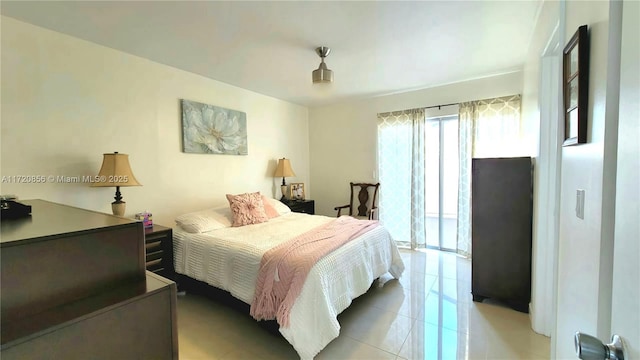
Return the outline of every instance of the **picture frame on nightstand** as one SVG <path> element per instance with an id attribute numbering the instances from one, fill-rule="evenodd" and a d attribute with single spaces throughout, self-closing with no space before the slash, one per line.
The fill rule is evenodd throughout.
<path id="1" fill-rule="evenodd" d="M 291 183 L 290 186 L 290 200 L 305 200 L 305 192 L 304 183 Z"/>

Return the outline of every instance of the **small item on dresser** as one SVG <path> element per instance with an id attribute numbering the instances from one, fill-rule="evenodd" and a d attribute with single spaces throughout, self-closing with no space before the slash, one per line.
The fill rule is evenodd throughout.
<path id="1" fill-rule="evenodd" d="M 146 211 L 139 213 L 135 214 L 135 219 L 141 221 L 143 221 L 143 224 L 144 228 L 149 228 L 153 227 L 152 217 L 152 213 Z"/>

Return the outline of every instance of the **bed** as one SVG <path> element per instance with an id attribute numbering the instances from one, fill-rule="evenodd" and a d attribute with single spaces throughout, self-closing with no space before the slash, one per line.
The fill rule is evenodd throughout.
<path id="1" fill-rule="evenodd" d="M 212 209 L 197 213 L 187 214 L 175 220 L 178 225 L 174 232 L 174 266 L 175 272 L 225 291 L 244 303 L 251 304 L 254 294 L 262 257 L 269 249 L 336 219 L 324 216 L 293 213 L 285 205 L 274 199 L 267 200 L 278 213 L 267 221 L 238 227 L 230 226 L 228 208 Z M 384 227 L 377 226 L 329 253 L 312 266 L 290 311 L 288 326 L 279 326 L 279 332 L 294 348 L 302 359 L 311 359 L 331 341 L 339 335 L 340 327 L 336 317 L 351 304 L 352 300 L 366 292 L 375 279 L 388 272 L 398 279 L 404 270 L 404 265 L 394 241 Z M 192 226 L 195 223 L 213 223 L 214 226 L 200 226 L 195 232 Z"/>

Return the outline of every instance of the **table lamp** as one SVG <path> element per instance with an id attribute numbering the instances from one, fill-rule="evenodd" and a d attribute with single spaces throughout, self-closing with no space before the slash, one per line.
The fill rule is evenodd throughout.
<path id="1" fill-rule="evenodd" d="M 113 153 L 107 153 L 103 154 L 103 162 L 100 170 L 95 182 L 92 183 L 91 187 L 116 187 L 115 200 L 111 205 L 113 214 L 119 216 L 123 216 L 125 212 L 126 204 L 122 199 L 120 191 L 120 186 L 142 186 L 135 178 L 130 167 L 128 155 L 115 152 Z"/>
<path id="2" fill-rule="evenodd" d="M 291 177 L 296 175 L 292 169 L 289 159 L 283 158 L 278 160 L 277 167 L 273 177 L 282 177 L 282 181 L 281 188 L 282 196 L 281 201 L 285 200 L 286 198 L 287 187 L 285 181 L 285 177 Z"/>

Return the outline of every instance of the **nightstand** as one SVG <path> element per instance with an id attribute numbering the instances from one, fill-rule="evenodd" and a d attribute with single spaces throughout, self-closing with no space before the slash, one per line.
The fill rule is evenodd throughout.
<path id="1" fill-rule="evenodd" d="M 314 200 L 284 200 L 283 203 L 289 207 L 293 212 L 304 213 L 312 215 L 315 214 L 315 204 Z"/>
<path id="2" fill-rule="evenodd" d="M 170 228 L 155 224 L 152 228 L 145 228 L 146 269 L 168 279 L 173 281 L 175 279 L 173 265 L 173 253 L 172 232 L 172 228 Z"/>

